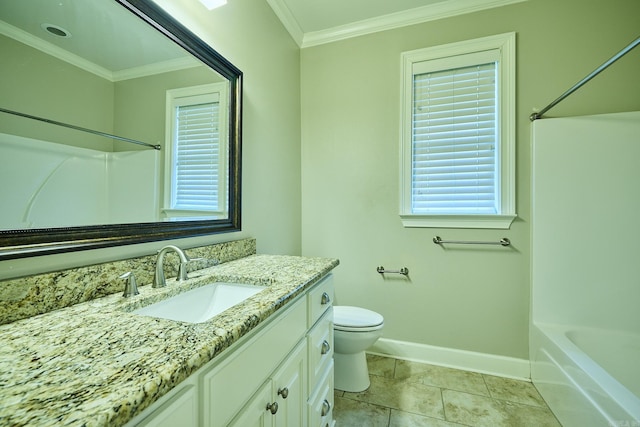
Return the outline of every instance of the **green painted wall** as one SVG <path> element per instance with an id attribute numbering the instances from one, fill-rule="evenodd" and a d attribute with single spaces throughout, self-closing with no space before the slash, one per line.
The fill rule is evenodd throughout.
<path id="1" fill-rule="evenodd" d="M 302 100 L 302 254 L 338 257 L 342 263 L 335 273 L 338 304 L 364 306 L 385 315 L 384 338 L 527 359 L 530 292 L 530 112 L 546 105 L 638 36 L 640 1 L 614 0 L 605 4 L 590 0 L 532 0 L 517 4 L 303 49 L 301 54 Z M 517 218 L 510 230 L 416 229 L 403 228 L 399 216 L 400 52 L 513 31 L 517 33 Z M 549 116 L 592 114 L 640 109 L 640 48 L 636 50 L 550 112 Z M 450 246 L 444 249 L 431 242 L 437 234 L 444 239 L 483 240 L 511 239 L 513 247 Z M 385 280 L 375 270 L 380 264 L 389 269 L 410 268 L 409 281 L 390 274 Z"/>
<path id="2" fill-rule="evenodd" d="M 165 145 L 165 137 L 166 91 L 170 89 L 189 87 L 222 81 L 222 77 L 207 67 L 203 66 L 115 82 L 114 87 L 115 98 L 114 109 L 114 132 L 119 135 L 139 140 L 153 144 Z M 146 149 L 122 142 L 115 142 L 115 151 L 123 151 L 135 149 Z"/>
<path id="3" fill-rule="evenodd" d="M 2 35 L 0 35 L 0 50 L 2 54 L 0 62 L 0 106 L 11 110 L 109 133 L 113 132 L 113 117 L 114 91 L 112 83 L 61 60 Z M 111 140 L 41 122 L 0 113 L 0 129 L 6 133 L 82 147 L 108 151 L 113 149 Z"/>

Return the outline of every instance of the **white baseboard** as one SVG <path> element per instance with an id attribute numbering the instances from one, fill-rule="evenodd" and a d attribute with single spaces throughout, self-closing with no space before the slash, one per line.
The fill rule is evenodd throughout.
<path id="1" fill-rule="evenodd" d="M 391 357 L 393 358 L 437 365 L 475 372 L 516 379 L 530 381 L 530 364 L 529 360 L 508 357 L 449 348 L 439 347 L 416 343 L 380 338 L 372 347 L 368 349 L 367 353 Z"/>

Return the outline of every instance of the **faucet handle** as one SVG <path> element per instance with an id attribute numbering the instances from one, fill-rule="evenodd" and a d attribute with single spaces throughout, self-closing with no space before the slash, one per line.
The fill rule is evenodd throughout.
<path id="1" fill-rule="evenodd" d="M 191 258 L 187 257 L 186 262 L 180 262 L 178 269 L 177 278 L 180 281 L 187 280 L 188 278 L 187 264 L 190 262 L 201 261 L 204 259 L 202 258 Z"/>
<path id="2" fill-rule="evenodd" d="M 123 294 L 123 297 L 128 298 L 140 294 L 137 288 L 137 284 L 135 276 L 132 272 L 127 272 L 120 276 L 121 279 L 125 279 L 125 286 Z"/>

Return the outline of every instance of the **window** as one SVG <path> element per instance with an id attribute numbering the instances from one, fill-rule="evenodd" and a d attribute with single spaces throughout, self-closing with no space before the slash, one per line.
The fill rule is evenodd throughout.
<path id="1" fill-rule="evenodd" d="M 164 214 L 169 218 L 216 218 L 225 215 L 227 198 L 226 189 L 227 172 L 226 119 L 227 115 L 226 100 L 226 84 L 211 84 L 200 86 L 167 90 L 167 142 L 165 168 Z"/>
<path id="2" fill-rule="evenodd" d="M 403 86 L 401 163 L 401 217 L 405 227 L 502 228 L 509 228 L 515 216 L 515 33 L 501 35 L 402 53 Z"/>

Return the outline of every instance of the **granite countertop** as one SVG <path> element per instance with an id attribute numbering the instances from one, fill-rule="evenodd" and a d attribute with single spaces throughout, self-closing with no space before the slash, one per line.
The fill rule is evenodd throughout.
<path id="1" fill-rule="evenodd" d="M 286 256 L 255 255 L 190 273 L 190 279 L 182 283 L 168 278 L 166 288 L 154 289 L 149 285 L 139 287 L 141 295 L 127 299 L 117 294 L 0 326 L 0 425 L 21 426 L 25 425 L 116 426 L 124 424 L 147 407 L 338 265 L 335 259 Z M 246 301 L 203 323 L 193 324 L 137 315 L 128 312 L 140 307 L 212 281 L 220 281 L 266 285 L 265 289 Z"/>

